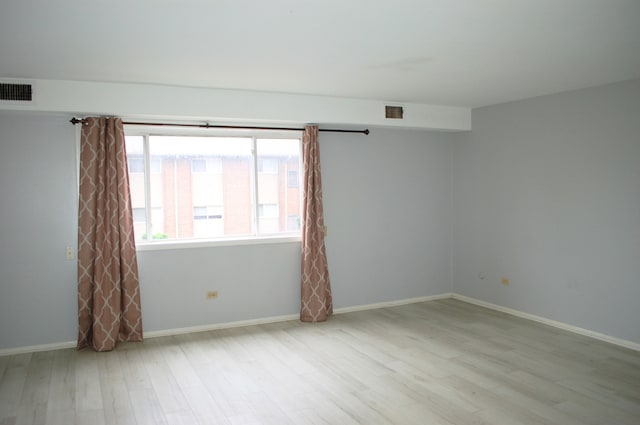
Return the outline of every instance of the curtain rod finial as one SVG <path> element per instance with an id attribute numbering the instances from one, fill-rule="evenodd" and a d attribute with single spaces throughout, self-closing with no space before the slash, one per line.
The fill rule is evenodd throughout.
<path id="1" fill-rule="evenodd" d="M 73 124 L 74 125 L 79 124 L 83 124 L 83 125 L 87 124 L 85 119 L 79 119 L 75 117 L 73 117 L 69 122 Z"/>

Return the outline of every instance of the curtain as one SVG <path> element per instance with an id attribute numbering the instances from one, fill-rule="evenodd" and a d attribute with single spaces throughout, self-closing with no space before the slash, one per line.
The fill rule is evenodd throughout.
<path id="1" fill-rule="evenodd" d="M 137 262 L 134 239 L 132 214 L 122 120 L 118 118 L 86 118 L 82 128 L 80 150 L 78 252 L 78 350 L 88 346 L 98 351 L 113 351 L 118 341 L 141 341 L 143 337 Z"/>
<path id="2" fill-rule="evenodd" d="M 324 228 L 320 157 L 317 126 L 306 126 L 303 136 L 302 147 L 302 153 L 304 172 L 302 216 L 302 247 L 301 282 L 301 307 L 300 320 L 304 322 L 313 322 L 324 321 L 333 313 L 332 298 L 324 238 Z"/>

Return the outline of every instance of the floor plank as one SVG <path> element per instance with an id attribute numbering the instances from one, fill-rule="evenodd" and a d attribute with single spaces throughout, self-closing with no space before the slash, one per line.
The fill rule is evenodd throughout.
<path id="1" fill-rule="evenodd" d="M 0 425 L 33 424 L 97 425 L 186 424 L 251 425 L 256 424 L 296 425 L 301 424 L 422 424 L 451 425 L 488 424 L 637 425 L 640 421 L 640 353 L 580 335 L 455 300 L 441 300 L 338 315 L 321 324 L 304 324 L 294 321 L 151 339 L 141 343 L 120 344 L 116 351 L 105 353 L 71 349 L 0 357 Z"/>

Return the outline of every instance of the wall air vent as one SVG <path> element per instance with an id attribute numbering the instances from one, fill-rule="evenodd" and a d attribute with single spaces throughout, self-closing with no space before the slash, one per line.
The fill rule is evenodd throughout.
<path id="1" fill-rule="evenodd" d="M 385 118 L 390 119 L 403 119 L 403 107 L 401 106 L 392 106 L 386 105 L 385 108 Z"/>
<path id="2" fill-rule="evenodd" d="M 0 80 L 0 101 L 17 102 L 33 102 L 33 85 L 30 83 L 7 81 Z"/>

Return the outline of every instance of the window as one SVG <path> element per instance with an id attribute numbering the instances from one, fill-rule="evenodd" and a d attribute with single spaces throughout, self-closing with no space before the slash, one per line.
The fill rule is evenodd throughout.
<path id="1" fill-rule="evenodd" d="M 134 223 L 144 223 L 146 219 L 145 216 L 145 209 L 143 208 L 132 208 L 133 215 L 133 219 Z"/>
<path id="2" fill-rule="evenodd" d="M 144 157 L 137 155 L 133 155 L 128 158 L 128 167 L 129 173 L 144 173 Z M 151 162 L 151 173 L 161 173 L 162 168 L 162 164 L 160 158 L 154 158 Z"/>
<path id="3" fill-rule="evenodd" d="M 260 204 L 259 207 L 259 217 L 262 218 L 274 218 L 278 217 L 278 205 L 276 204 Z"/>
<path id="4" fill-rule="evenodd" d="M 135 233 L 137 242 L 152 242 L 158 240 L 186 240 L 258 237 L 269 235 L 299 235 L 301 198 L 298 179 L 300 167 L 300 137 L 290 133 L 280 138 L 263 138 L 258 135 L 236 136 L 180 134 L 145 134 L 145 130 L 131 126 L 125 129 Z"/>
<path id="5" fill-rule="evenodd" d="M 161 173 L 162 171 L 162 162 L 161 158 L 156 157 L 151 159 L 151 166 L 150 164 L 151 173 Z"/>
<path id="6" fill-rule="evenodd" d="M 292 169 L 288 170 L 287 180 L 287 184 L 289 188 L 297 188 L 299 187 L 299 183 L 298 170 L 296 169 Z"/>
<path id="7" fill-rule="evenodd" d="M 296 214 L 289 214 L 287 224 L 287 229 L 291 231 L 295 231 L 296 229 L 300 229 L 301 225 L 300 217 Z"/>
<path id="8" fill-rule="evenodd" d="M 222 174 L 222 158 L 210 158 L 206 159 L 202 158 L 197 158 L 191 160 L 192 173 L 199 173 Z"/>
<path id="9" fill-rule="evenodd" d="M 197 206 L 193 208 L 194 212 L 194 220 L 205 220 L 218 219 L 222 219 L 222 206 Z"/>
<path id="10" fill-rule="evenodd" d="M 141 156 L 136 156 L 132 155 L 127 159 L 128 165 L 128 169 L 129 173 L 143 173 L 144 171 L 144 158 Z"/>
<path id="11" fill-rule="evenodd" d="M 265 159 L 258 159 L 258 172 L 268 174 L 277 174 L 278 170 L 278 158 L 267 158 Z"/>

